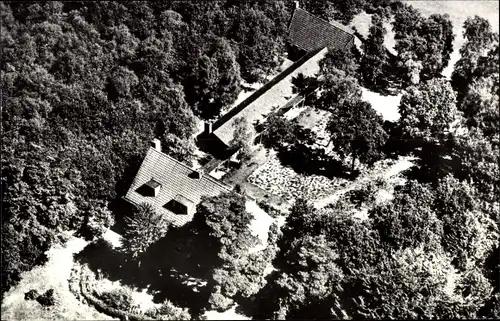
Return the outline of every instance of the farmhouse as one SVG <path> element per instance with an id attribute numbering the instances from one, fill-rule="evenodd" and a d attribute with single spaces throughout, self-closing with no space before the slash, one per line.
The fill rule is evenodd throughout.
<path id="1" fill-rule="evenodd" d="M 201 170 L 195 170 L 162 152 L 159 140 L 154 139 L 130 188 L 124 198 L 134 205 L 138 205 L 144 202 L 152 204 L 158 213 L 163 215 L 176 226 L 180 226 L 192 220 L 196 206 L 200 201 L 202 196 L 215 196 L 232 189 L 209 175 L 205 175 Z"/>
<path id="2" fill-rule="evenodd" d="M 203 150 L 216 156 L 204 169 L 208 173 L 235 152 L 231 145 L 234 137 L 235 120 L 240 117 L 245 118 L 249 124 L 254 124 L 266 118 L 273 110 L 283 112 L 303 102 L 304 98 L 292 92 L 292 79 L 300 74 L 313 77 L 319 70 L 318 63 L 328 51 L 328 47 L 349 50 L 354 44 L 354 33 L 346 27 L 336 23 L 331 24 L 314 16 L 297 7 L 292 17 L 289 28 L 290 49 L 302 57 L 238 105 L 214 122 L 206 122 L 204 131 L 197 138 L 197 145 Z M 202 196 L 215 196 L 232 189 L 212 177 L 204 174 L 203 170 L 195 170 L 184 164 L 161 152 L 159 140 L 154 139 L 133 182 L 124 199 L 135 206 L 144 202 L 152 203 L 156 210 L 167 217 L 174 225 L 180 226 L 191 220 L 194 214 L 196 206 L 200 201 Z"/>

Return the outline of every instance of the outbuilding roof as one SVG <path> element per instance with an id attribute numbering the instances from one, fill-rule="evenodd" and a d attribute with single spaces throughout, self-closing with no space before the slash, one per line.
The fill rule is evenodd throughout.
<path id="1" fill-rule="evenodd" d="M 133 204 L 138 205 L 144 202 L 151 203 L 159 214 L 160 213 L 176 226 L 182 225 L 192 220 L 194 212 L 193 208 L 200 202 L 202 196 L 216 196 L 224 192 L 228 192 L 232 189 L 209 175 L 201 175 L 200 178 L 193 178 L 193 169 L 169 156 L 151 147 L 148 151 L 134 180 L 130 188 L 124 198 Z M 191 209 L 187 215 L 182 215 L 176 214 L 164 207 L 170 200 L 175 200 L 182 203 Z M 141 187 L 149 183 L 152 179 L 162 186 L 157 196 L 145 195 L 141 192 Z"/>
<path id="2" fill-rule="evenodd" d="M 296 46 L 300 49 L 308 52 L 311 51 L 326 47 L 341 48 L 346 48 L 348 44 L 352 42 L 354 45 L 354 31 L 351 29 L 337 22 L 333 21 L 329 22 L 317 17 L 303 9 L 298 8 L 294 11 L 289 28 L 289 35 L 291 44 Z"/>
<path id="3" fill-rule="evenodd" d="M 264 119 L 273 109 L 282 107 L 297 96 L 293 91 L 292 78 L 301 73 L 307 76 L 314 76 L 319 70 L 318 62 L 325 56 L 328 48 L 324 48 L 309 53 L 299 60 L 294 63 L 238 105 L 217 120 L 213 125 L 213 134 L 225 144 L 229 147 L 230 143 L 234 136 L 235 124 L 236 119 L 243 116 L 249 124 L 253 124 L 257 121 Z"/>

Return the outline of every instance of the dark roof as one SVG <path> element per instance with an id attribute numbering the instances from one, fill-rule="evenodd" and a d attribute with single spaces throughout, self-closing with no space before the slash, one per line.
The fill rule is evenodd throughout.
<path id="1" fill-rule="evenodd" d="M 350 42 L 354 40 L 354 31 L 347 27 L 335 21 L 329 22 L 317 17 L 302 9 L 299 8 L 294 11 L 289 29 L 289 35 L 291 43 L 299 48 L 308 52 L 314 50 L 326 47 L 345 48 Z"/>
<path id="2" fill-rule="evenodd" d="M 213 134 L 227 146 L 229 146 L 233 136 L 235 128 L 234 125 L 236 118 L 243 117 L 252 125 L 257 121 L 264 119 L 270 113 L 274 107 L 281 108 L 288 102 L 298 96 L 292 92 L 292 77 L 296 77 L 300 72 L 306 76 L 314 76 L 319 70 L 318 62 L 323 58 L 328 49 L 324 49 L 311 52 L 307 54 L 302 58 L 294 63 L 243 101 L 238 105 L 219 118 L 213 125 Z"/>
<path id="3" fill-rule="evenodd" d="M 170 200 L 178 200 L 192 209 L 200 202 L 202 196 L 215 196 L 232 189 L 208 175 L 202 175 L 201 178 L 189 178 L 190 174 L 194 172 L 190 167 L 161 152 L 151 147 L 148 151 L 134 180 L 130 188 L 125 196 L 126 200 L 137 205 L 144 202 L 151 203 L 158 212 L 166 216 L 167 219 L 177 226 L 183 225 L 192 219 L 193 213 L 186 215 L 179 215 L 175 214 L 164 207 Z M 149 196 L 145 196 L 140 193 L 140 187 L 149 182 L 152 179 L 162 185 L 162 187 L 157 197 Z"/>

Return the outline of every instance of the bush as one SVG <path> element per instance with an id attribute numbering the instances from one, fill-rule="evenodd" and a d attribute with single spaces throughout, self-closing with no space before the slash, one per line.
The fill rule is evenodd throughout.
<path id="1" fill-rule="evenodd" d="M 25 300 L 35 300 L 39 295 L 38 291 L 34 289 L 31 290 L 25 293 Z"/>
<path id="2" fill-rule="evenodd" d="M 128 311 L 131 306 L 132 300 L 132 294 L 130 290 L 125 288 L 120 288 L 99 294 L 95 295 L 105 304 L 109 307 L 117 309 L 123 311 Z"/>
<path id="3" fill-rule="evenodd" d="M 211 294 L 209 300 L 210 307 L 215 310 L 219 312 L 223 312 L 229 309 L 232 304 L 233 304 L 233 300 L 221 294 L 220 290 L 221 290 L 220 286 L 216 286 L 216 291 Z"/>
<path id="4" fill-rule="evenodd" d="M 264 201 L 257 201 L 258 206 L 267 213 L 270 217 L 275 218 L 281 215 L 282 213 L 267 202 L 263 200 Z"/>
<path id="5" fill-rule="evenodd" d="M 191 318 L 190 314 L 188 313 L 187 309 L 183 309 L 175 306 L 174 304 L 167 300 L 165 300 L 160 308 L 151 309 L 145 312 L 145 316 L 161 320 L 190 320 Z"/>
<path id="6" fill-rule="evenodd" d="M 54 291 L 53 289 L 48 289 L 44 294 L 37 297 L 36 299 L 41 305 L 46 306 L 52 306 L 55 304 Z"/>

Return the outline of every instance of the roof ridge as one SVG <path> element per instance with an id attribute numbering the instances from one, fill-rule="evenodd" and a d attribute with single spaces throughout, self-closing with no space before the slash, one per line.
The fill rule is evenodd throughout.
<path id="1" fill-rule="evenodd" d="M 354 36 L 354 30 L 334 20 L 333 19 L 333 23 L 322 18 L 313 14 L 306 10 L 301 8 L 297 8 L 294 10 L 294 14 L 292 15 L 292 19 L 295 12 L 296 10 L 300 10 L 309 15 L 317 19 L 330 25 L 338 28 L 345 32 L 350 34 L 350 35 Z"/>
<path id="2" fill-rule="evenodd" d="M 153 147 L 150 147 L 148 153 L 152 151 L 153 151 L 175 162 L 176 164 L 186 168 L 192 171 L 196 171 L 195 170 L 186 164 L 178 160 L 167 154 L 157 150 Z M 201 177 L 211 181 L 229 190 L 231 190 L 231 188 L 227 185 L 214 178 L 209 175 L 202 175 Z"/>

